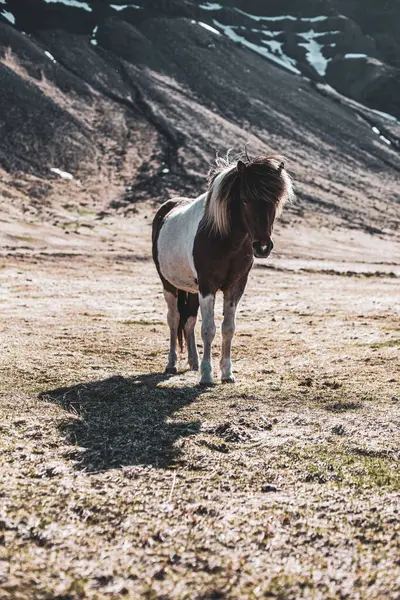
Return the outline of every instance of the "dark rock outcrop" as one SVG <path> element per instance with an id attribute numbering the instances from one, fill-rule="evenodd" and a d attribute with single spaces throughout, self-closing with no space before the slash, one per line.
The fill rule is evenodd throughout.
<path id="1" fill-rule="evenodd" d="M 396 116 L 399 115 L 400 81 L 400 70 L 383 63 L 377 59 L 360 54 L 351 54 L 344 57 L 337 57 L 329 64 L 327 72 L 327 79 L 332 86 L 340 92 L 367 105 Z"/>

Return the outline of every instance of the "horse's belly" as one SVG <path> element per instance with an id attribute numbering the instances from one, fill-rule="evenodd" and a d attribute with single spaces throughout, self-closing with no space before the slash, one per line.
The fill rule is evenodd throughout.
<path id="1" fill-rule="evenodd" d="M 163 255 L 163 241 L 161 237 L 159 241 L 159 249 L 158 258 L 161 272 L 164 278 L 170 283 L 177 288 L 188 292 L 197 293 L 198 289 L 197 282 L 197 274 L 190 264 L 186 253 L 182 251 L 182 248 L 176 248 L 172 251 L 170 250 L 167 254 Z"/>
<path id="2" fill-rule="evenodd" d="M 162 269 L 162 273 L 165 278 L 170 283 L 177 288 L 191 293 L 197 293 L 198 291 L 197 279 L 191 270 L 180 267 L 178 272 L 172 267 L 169 269 Z"/>
<path id="3" fill-rule="evenodd" d="M 181 214 L 179 208 L 166 218 L 161 228 L 157 244 L 158 254 L 158 259 L 160 270 L 164 278 L 171 284 L 179 289 L 193 293 L 198 293 L 198 288 L 197 273 L 194 266 L 193 253 L 193 246 L 198 224 L 202 215 L 199 210 L 199 215 L 191 215 L 195 217 L 191 219 L 184 218 L 186 213 Z"/>

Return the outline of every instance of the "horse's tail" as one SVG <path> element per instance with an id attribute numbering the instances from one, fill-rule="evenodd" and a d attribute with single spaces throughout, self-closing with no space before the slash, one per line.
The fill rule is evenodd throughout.
<path id="1" fill-rule="evenodd" d="M 178 342 L 181 353 L 184 348 L 184 327 L 189 316 L 188 311 L 188 293 L 182 290 L 178 290 L 178 295 L 177 304 L 179 315 L 179 322 L 177 336 L 178 334 Z"/>
<path id="2" fill-rule="evenodd" d="M 179 346 L 181 351 L 183 351 L 184 345 L 184 329 L 187 322 L 190 318 L 196 319 L 199 307 L 199 297 L 198 293 L 194 293 L 186 292 L 182 290 L 178 290 L 177 306 L 179 314 L 178 337 Z"/>

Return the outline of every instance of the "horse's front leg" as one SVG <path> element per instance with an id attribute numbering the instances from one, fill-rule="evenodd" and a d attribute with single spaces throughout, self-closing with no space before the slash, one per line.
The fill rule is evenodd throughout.
<path id="1" fill-rule="evenodd" d="M 231 347 L 232 341 L 235 331 L 235 317 L 237 305 L 232 302 L 224 295 L 224 316 L 221 328 L 222 340 L 220 364 L 221 374 L 221 381 L 224 383 L 234 383 L 235 379 L 232 373 L 231 352 Z"/>
<path id="2" fill-rule="evenodd" d="M 201 329 L 203 344 L 203 356 L 201 364 L 201 375 L 200 384 L 205 385 L 213 385 L 214 381 L 213 381 L 211 357 L 212 343 L 214 339 L 216 331 L 214 316 L 215 294 L 210 294 L 204 297 L 200 292 L 199 297 L 200 308 L 202 317 L 202 325 Z"/>
<path id="3" fill-rule="evenodd" d="M 177 337 L 179 322 L 179 314 L 177 302 L 177 294 L 164 289 L 164 296 L 167 303 L 168 310 L 167 311 L 167 320 L 170 330 L 170 348 L 168 356 L 168 362 L 164 373 L 177 374 Z"/>
<path id="4" fill-rule="evenodd" d="M 242 296 L 247 282 L 247 273 L 235 286 L 224 292 L 223 314 L 224 316 L 221 327 L 222 339 L 220 366 L 221 372 L 221 381 L 224 383 L 234 383 L 235 379 L 232 373 L 231 350 L 232 340 L 235 332 L 236 324 L 235 319 L 237 307 Z"/>

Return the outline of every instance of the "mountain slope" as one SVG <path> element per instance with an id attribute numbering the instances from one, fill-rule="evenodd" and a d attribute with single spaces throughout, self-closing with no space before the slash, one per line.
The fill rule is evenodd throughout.
<path id="1" fill-rule="evenodd" d="M 314 41 L 306 33 L 325 24 L 325 3 L 313 5 L 305 16 L 294 14 L 289 1 L 277 14 L 259 19 L 260 3 L 205 3 L 199 6 L 191 2 L 149 2 L 130 6 L 95 2 L 35 2 L 35 11 L 27 11 L 23 3 L 8 1 L 6 11 L 10 10 L 16 23 L 0 23 L 0 91 L 4 110 L 0 116 L 0 165 L 10 173 L 22 171 L 40 179 L 53 179 L 42 195 L 50 206 L 57 193 L 57 170 L 74 177 L 69 185 L 70 195 L 80 201 L 106 202 L 124 191 L 124 197 L 113 204 L 129 210 L 133 201 L 151 198 L 162 200 L 172 194 L 195 194 L 204 184 L 204 174 L 215 152 L 230 148 L 241 149 L 247 141 L 251 152 L 282 153 L 287 157 L 289 168 L 295 179 L 300 201 L 292 210 L 301 218 L 330 226 L 363 227 L 366 231 L 398 234 L 398 174 L 400 167 L 400 126 L 395 119 L 375 112 L 336 93 L 316 75 L 313 82 L 304 73 L 313 67 L 298 58 L 295 73 L 248 46 L 249 25 L 267 24 L 271 33 L 277 24 L 303 30 L 304 44 Z M 334 24 L 346 20 L 336 15 L 340 3 L 329 7 Z M 31 183 L 19 193 L 30 196 Z M 233 41 L 232 31 L 246 42 Z M 335 68 L 335 59 L 328 63 L 328 71 Z M 15 205 L 26 200 L 15 197 Z M 55 218 L 49 207 L 48 218 Z"/>

